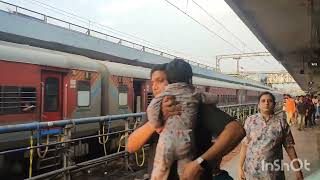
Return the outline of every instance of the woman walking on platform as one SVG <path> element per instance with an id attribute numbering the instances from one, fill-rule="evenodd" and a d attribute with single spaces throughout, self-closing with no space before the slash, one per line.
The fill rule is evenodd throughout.
<path id="1" fill-rule="evenodd" d="M 257 179 L 284 180 L 285 178 L 283 170 L 276 168 L 280 163 L 283 158 L 282 146 L 283 145 L 291 160 L 298 159 L 294 147 L 294 141 L 288 123 L 280 116 L 274 115 L 275 101 L 275 97 L 269 92 L 264 92 L 259 97 L 258 107 L 260 112 L 247 118 L 244 127 L 246 132 L 246 136 L 243 140 L 240 153 L 239 174 L 239 179 L 255 180 Z M 296 171 L 296 176 L 298 180 L 303 179 L 302 171 Z M 297 170 L 300 166 L 298 161 L 294 161 L 293 165 Z"/>

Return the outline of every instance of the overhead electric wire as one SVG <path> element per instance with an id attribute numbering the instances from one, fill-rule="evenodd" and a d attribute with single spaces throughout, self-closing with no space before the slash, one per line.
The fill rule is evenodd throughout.
<path id="1" fill-rule="evenodd" d="M 90 25 L 100 28 L 104 29 L 118 35 L 122 36 L 126 36 L 130 38 L 132 38 L 132 40 L 137 40 L 140 42 L 146 43 L 147 45 L 157 49 L 159 48 L 160 49 L 163 51 L 167 51 L 169 53 L 179 54 L 185 56 L 189 56 L 189 58 L 196 59 L 204 59 L 199 57 L 183 52 L 181 52 L 174 50 L 170 49 L 162 45 L 157 44 L 136 36 L 117 30 L 113 28 L 99 23 L 91 20 L 87 18 L 85 18 L 69 12 L 55 7 L 47 4 L 42 1 L 36 0 L 26 0 L 28 1 L 38 3 L 39 6 L 43 7 L 56 12 L 67 17 L 72 18 L 76 17 L 78 21 L 80 21 L 84 23 L 93 23 Z"/>
<path id="2" fill-rule="evenodd" d="M 72 18 L 71 16 L 77 17 L 79 21 L 86 23 L 90 22 L 95 24 L 92 24 L 90 25 L 94 26 L 97 25 L 101 26 L 98 28 L 107 28 L 106 30 L 111 32 L 117 34 L 121 36 L 121 34 L 132 38 L 144 43 L 149 44 L 147 45 L 157 49 L 159 48 L 160 49 L 163 51 L 165 51 L 170 54 L 170 53 L 179 54 L 183 56 L 189 56 L 187 57 L 194 59 L 191 61 L 197 62 L 193 60 L 196 59 L 203 59 L 203 58 L 190 54 L 183 52 L 176 51 L 155 43 L 153 43 L 149 41 L 133 35 L 120 31 L 117 30 L 108 26 L 92 21 L 91 20 L 77 15 L 63 10 L 57 8 L 47 4 L 41 1 L 33 0 L 29 0 L 27 1 L 32 1 L 40 4 L 38 4 L 38 5 L 43 7 L 54 11 L 65 16 Z M 46 7 L 43 6 L 48 6 Z M 112 32 L 115 31 L 117 32 Z"/>
<path id="3" fill-rule="evenodd" d="M 200 25 L 208 31 L 218 37 L 229 45 L 238 50 L 242 53 L 244 53 L 243 51 L 235 46 L 230 42 L 228 41 L 218 34 L 203 24 L 201 23 L 197 20 L 181 9 L 169 1 L 168 0 L 164 0 L 172 6 L 174 7 L 187 16 Z M 263 59 L 266 62 L 270 64 L 270 63 Z M 259 63 L 260 63 L 262 62 L 256 61 Z M 264 64 L 260 64 L 262 65 Z"/>
<path id="4" fill-rule="evenodd" d="M 244 42 L 237 36 L 231 31 L 226 27 L 217 19 L 210 14 L 206 9 L 194 0 L 192 0 L 192 2 L 208 15 L 213 21 L 217 23 L 221 26 L 228 32 L 233 36 L 246 47 L 251 51 L 254 52 L 254 50 L 253 50 Z M 262 57 L 262 58 L 264 61 L 265 62 L 269 64 L 272 64 L 266 60 L 266 59 Z"/>
<path id="5" fill-rule="evenodd" d="M 133 38 L 137 40 L 148 44 L 152 46 L 152 47 L 159 48 L 168 52 L 172 51 L 171 52 L 183 55 L 186 55 L 190 57 L 194 56 L 195 55 L 190 55 L 186 53 L 168 49 L 168 48 L 164 47 L 161 45 L 156 44 L 149 41 L 130 34 L 123 32 L 117 30 L 108 26 L 92 21 L 91 20 L 77 15 L 58 8 L 52 6 L 45 3 L 41 1 L 35 0 L 27 0 L 32 2 L 39 3 L 36 5 L 38 5 L 51 10 L 68 17 L 72 18 L 76 17 L 78 21 L 80 21 L 84 23 L 94 23 L 90 25 L 94 26 L 99 27 L 116 34 L 123 36 L 123 35 L 129 37 Z M 164 0 L 196 22 L 208 31 L 218 37 L 229 45 L 238 50 L 242 53 L 243 51 L 235 46 L 231 43 L 215 32 L 195 19 L 191 16 L 167 0 Z M 239 40 L 243 44 L 245 44 L 230 31 L 221 23 L 216 19 L 200 5 L 193 0 L 192 0 L 197 6 L 207 13 L 207 15 L 217 22 L 218 23 Z M 194 57 L 197 59 L 200 57 Z M 268 63 L 270 63 L 265 60 L 264 61 Z"/>
<path id="6" fill-rule="evenodd" d="M 247 46 L 248 47 L 245 42 L 244 42 L 237 36 L 231 31 L 226 27 L 218 20 L 214 17 L 206 10 L 198 3 L 196 1 L 192 0 L 193 3 L 197 6 L 209 16 L 210 18 L 221 26 L 228 32 L 233 36 L 245 46 Z"/>
<path id="7" fill-rule="evenodd" d="M 249 46 L 238 37 L 232 32 L 227 28 L 218 20 L 214 17 L 205 9 L 198 3 L 196 1 L 192 0 L 193 3 L 197 6 L 209 16 L 212 20 L 220 25 L 224 29 L 237 39 L 240 43 L 242 43 L 243 46 L 248 48 L 250 51 L 254 52 Z M 259 61 L 257 62 L 262 65 Z"/>
<path id="8" fill-rule="evenodd" d="M 134 38 L 138 40 L 146 42 L 152 45 L 156 45 L 153 43 L 151 43 L 151 42 L 136 36 L 120 31 L 106 25 L 104 25 L 94 21 L 91 21 L 90 19 L 82 17 L 72 13 L 66 11 L 55 7 L 47 4 L 41 1 L 35 0 L 28 0 L 26 1 L 30 1 L 38 3 L 42 5 L 42 7 L 45 6 L 49 7 L 52 10 L 63 15 L 66 15 L 70 17 L 71 18 L 76 17 L 79 19 L 76 19 L 84 23 L 95 23 L 91 25 L 93 25 L 95 24 L 107 29 L 113 33 L 120 34 Z M 61 13 L 62 11 L 63 13 Z M 64 12 L 65 14 L 63 14 Z M 116 32 L 113 32 L 114 31 Z"/>
<path id="9" fill-rule="evenodd" d="M 172 3 L 168 0 L 165 0 L 167 3 L 174 7 L 181 12 L 187 16 L 198 24 L 205 29 L 215 36 L 219 38 L 232 47 L 243 53 L 243 51 L 237 47 L 235 46 L 231 43 L 215 32 L 197 20 L 184 11 L 182 10 L 178 7 Z"/>

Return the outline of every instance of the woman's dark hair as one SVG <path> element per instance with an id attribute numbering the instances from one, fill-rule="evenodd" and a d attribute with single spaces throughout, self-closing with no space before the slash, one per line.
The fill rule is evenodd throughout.
<path id="1" fill-rule="evenodd" d="M 271 93 L 267 91 L 263 92 L 259 95 L 258 102 L 259 105 L 260 101 L 260 100 L 263 95 L 269 95 L 271 98 L 273 102 L 273 107 L 274 109 L 276 104 L 275 100 L 275 96 Z"/>
<path id="2" fill-rule="evenodd" d="M 156 71 L 165 71 L 166 69 L 166 67 L 168 63 L 163 63 L 165 64 L 157 64 L 153 66 L 151 72 L 150 71 L 150 76 L 152 76 L 152 74 Z"/>

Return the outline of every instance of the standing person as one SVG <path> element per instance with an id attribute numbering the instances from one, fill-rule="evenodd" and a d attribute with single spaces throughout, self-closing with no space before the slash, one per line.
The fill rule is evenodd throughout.
<path id="1" fill-rule="evenodd" d="M 300 96 L 296 96 L 295 99 L 294 99 L 296 104 L 298 104 Z"/>
<path id="2" fill-rule="evenodd" d="M 319 98 L 320 98 L 319 96 L 316 106 L 316 119 L 319 119 L 320 117 L 320 102 Z"/>
<path id="3" fill-rule="evenodd" d="M 287 94 L 283 94 L 283 110 L 285 113 L 286 107 Z"/>
<path id="4" fill-rule="evenodd" d="M 201 180 L 212 180 L 212 175 L 215 174 L 214 179 L 229 179 L 231 178 L 228 173 L 219 169 L 219 159 L 232 150 L 241 140 L 245 134 L 243 127 L 229 115 L 212 105 L 206 105 L 200 104 L 200 116 L 194 128 L 196 144 L 195 142 L 196 155 L 195 158 L 202 157 L 203 161 L 202 162 L 194 160 L 186 165 L 183 174 L 184 179 L 194 179 L 201 176 Z M 135 130 L 128 138 L 127 150 L 130 152 L 134 152 L 143 146 L 146 142 L 150 143 L 148 162 L 148 171 L 151 172 L 153 163 L 157 139 L 159 135 L 155 133 L 155 129 L 150 126 L 149 122 L 145 121 L 143 125 Z M 168 82 L 167 82 L 165 70 L 165 65 L 155 65 L 151 72 L 151 78 L 152 90 L 155 96 L 159 95 L 163 91 Z M 174 98 L 169 96 L 164 98 L 162 105 L 163 117 L 166 119 L 171 116 L 179 114 L 180 108 Z M 176 172 L 176 166 L 172 165 L 168 179 L 173 180 L 177 180 L 179 178 Z M 211 140 L 213 135 L 218 135 L 215 144 L 212 144 Z M 214 115 L 215 120 L 211 119 Z"/>
<path id="5" fill-rule="evenodd" d="M 316 125 L 315 119 L 317 118 L 317 114 L 316 116 L 318 109 L 317 108 L 318 100 L 317 96 L 313 96 L 312 101 L 314 108 L 314 110 L 312 114 L 312 124 L 315 125 Z"/>
<path id="6" fill-rule="evenodd" d="M 305 118 L 307 113 L 306 112 L 307 107 L 305 101 L 304 103 L 304 98 L 303 96 L 299 96 L 299 100 L 297 104 L 297 116 L 298 126 L 298 130 L 304 130 L 305 122 Z"/>
<path id="7" fill-rule="evenodd" d="M 141 126 L 139 127 L 131 134 L 130 135 L 128 139 L 127 150 L 132 153 L 133 152 L 137 151 L 139 149 L 146 143 L 150 144 L 148 152 L 148 174 L 145 174 L 145 178 L 149 178 L 153 168 L 155 152 L 159 136 L 155 131 L 155 130 L 147 120 L 143 121 Z M 153 96 L 156 97 L 160 95 L 165 89 L 165 88 L 168 84 L 166 72 L 165 71 L 167 63 L 163 64 L 154 65 L 150 73 L 151 84 Z M 169 179 L 174 179 L 172 180 L 178 179 L 176 172 L 176 170 L 173 170 L 169 175 Z M 172 112 L 171 115 L 174 115 L 179 113 L 179 108 L 177 108 L 176 111 Z M 163 105 L 167 105 L 165 100 L 164 101 Z M 171 106 L 171 104 L 167 104 L 170 106 Z"/>
<path id="8" fill-rule="evenodd" d="M 259 106 L 259 113 L 251 116 L 246 119 L 244 126 L 246 132 L 246 136 L 243 141 L 240 153 L 239 170 L 239 179 L 255 180 L 258 179 L 284 180 L 285 176 L 283 170 L 274 170 L 273 168 L 267 169 L 266 163 L 276 165 L 280 165 L 279 163 L 283 158 L 282 146 L 284 147 L 290 159 L 293 160 L 297 159 L 296 152 L 294 146 L 294 141 L 289 126 L 285 120 L 279 116 L 274 115 L 275 101 L 274 95 L 269 92 L 263 92 L 259 97 L 258 108 Z M 302 171 L 296 171 L 296 176 L 299 180 L 303 179 Z M 293 164 L 296 169 L 301 165 L 296 161 Z"/>
<path id="9" fill-rule="evenodd" d="M 285 109 L 284 107 L 286 114 L 286 118 L 287 122 L 290 126 L 294 123 L 295 119 L 294 118 L 294 114 L 296 111 L 296 105 L 294 100 L 290 95 L 286 94 L 284 98 L 285 100 Z"/>
<path id="10" fill-rule="evenodd" d="M 192 151 L 192 144 L 194 143 L 193 138 L 194 140 L 192 129 L 197 119 L 200 102 L 207 104 L 213 104 L 217 102 L 217 96 L 210 93 L 201 93 L 197 92 L 192 84 L 192 78 L 193 74 L 190 64 L 181 59 L 175 59 L 167 64 L 166 71 L 168 83 L 169 83 L 164 92 L 159 96 L 152 100 L 147 109 L 147 116 L 148 120 L 160 135 L 157 146 L 151 179 L 155 180 L 159 180 L 161 179 L 166 180 L 169 174 L 172 165 L 174 161 L 177 161 L 177 165 L 179 177 L 182 177 L 183 168 L 187 163 L 192 161 L 192 158 L 195 152 Z M 166 121 L 166 124 L 160 116 L 161 112 L 161 104 L 165 96 L 174 96 L 179 104 L 181 104 L 182 108 L 181 114 L 169 117 Z"/>
<path id="11" fill-rule="evenodd" d="M 314 106 L 312 102 L 311 96 L 308 94 L 307 93 L 305 100 L 307 108 L 307 113 L 305 121 L 305 127 L 311 127 L 313 126 L 312 117 L 313 114 L 315 110 Z"/>

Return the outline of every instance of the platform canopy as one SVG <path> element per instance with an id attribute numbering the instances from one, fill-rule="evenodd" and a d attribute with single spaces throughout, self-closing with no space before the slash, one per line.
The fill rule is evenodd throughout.
<path id="1" fill-rule="evenodd" d="M 225 0 L 226 2 L 249 28 L 269 51 L 287 70 L 293 77 L 304 91 L 319 93 L 320 89 L 320 0 Z"/>

